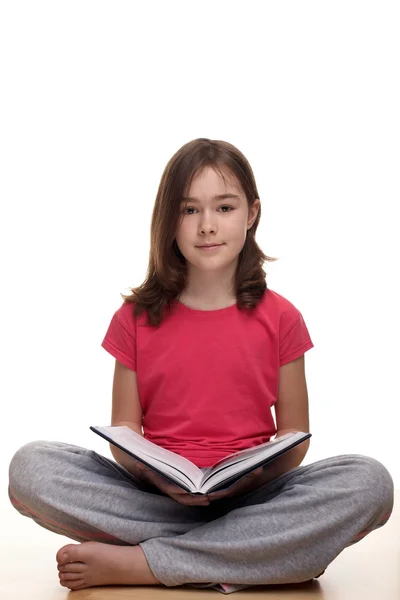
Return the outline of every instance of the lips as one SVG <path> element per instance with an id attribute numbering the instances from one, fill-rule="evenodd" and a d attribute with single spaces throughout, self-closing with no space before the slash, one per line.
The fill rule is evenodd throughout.
<path id="1" fill-rule="evenodd" d="M 201 248 L 202 247 L 210 247 L 219 246 L 223 244 L 208 244 L 199 246 L 197 246 Z"/>

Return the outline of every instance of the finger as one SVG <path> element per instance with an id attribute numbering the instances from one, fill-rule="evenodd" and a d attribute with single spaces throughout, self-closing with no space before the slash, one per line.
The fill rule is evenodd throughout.
<path id="1" fill-rule="evenodd" d="M 219 499 L 224 496 L 222 493 L 214 492 L 209 495 L 210 500 L 215 500 Z"/>
<path id="2" fill-rule="evenodd" d="M 193 495 L 189 493 L 187 493 L 182 496 L 179 496 L 179 501 L 188 502 L 196 504 L 207 504 L 209 503 L 209 499 L 207 495 Z"/>
<path id="3" fill-rule="evenodd" d="M 253 472 L 254 477 L 255 476 L 256 476 L 260 475 L 263 471 L 263 467 L 261 467 L 257 469 Z"/>
<path id="4" fill-rule="evenodd" d="M 149 467 L 146 465 L 138 461 L 135 461 L 135 465 L 141 470 L 146 471 L 150 471 Z"/>
<path id="5" fill-rule="evenodd" d="M 244 476 L 243 478 L 251 478 L 257 476 L 261 474 L 263 470 L 263 467 L 260 467 Z"/>
<path id="6" fill-rule="evenodd" d="M 250 474 L 254 476 L 254 475 L 258 475 L 259 474 L 263 471 L 263 467 L 260 467 L 256 469 L 250 473 Z"/>
<path id="7" fill-rule="evenodd" d="M 162 477 L 150 470 L 146 473 L 148 477 L 158 488 L 167 493 L 180 494 L 184 494 L 188 492 L 171 483 Z"/>
<path id="8" fill-rule="evenodd" d="M 187 494 L 187 491 L 186 491 L 181 488 L 170 483 L 166 483 L 160 482 L 160 486 L 159 487 L 165 491 L 170 494 L 179 495 L 183 495 Z"/>
<path id="9" fill-rule="evenodd" d="M 144 472 L 146 477 L 151 481 L 158 487 L 164 491 L 174 493 L 186 493 L 186 491 L 179 487 L 173 484 L 157 473 L 156 473 L 151 469 L 145 465 L 138 463 L 140 469 Z"/>
<path id="10" fill-rule="evenodd" d="M 218 499 L 231 496 L 234 492 L 237 486 L 235 485 L 227 489 L 215 492 L 208 494 L 209 499 L 211 500 Z"/>
<path id="11" fill-rule="evenodd" d="M 189 496 L 188 497 L 176 496 L 174 499 L 180 503 L 189 506 L 206 506 L 210 504 L 210 502 L 207 498 L 207 500 L 196 498 Z"/>

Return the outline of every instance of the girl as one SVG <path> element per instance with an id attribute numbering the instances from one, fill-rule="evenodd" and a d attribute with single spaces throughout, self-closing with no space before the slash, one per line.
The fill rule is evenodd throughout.
<path id="1" fill-rule="evenodd" d="M 161 179 L 152 216 L 150 261 L 146 281 L 130 293 L 113 316 L 101 346 L 115 358 L 112 400 L 112 425 L 126 425 L 153 442 L 186 457 L 203 469 L 239 449 L 255 446 L 290 430 L 310 431 L 304 353 L 314 347 L 300 311 L 289 301 L 267 287 L 262 262 L 276 259 L 264 255 L 254 239 L 262 211 L 253 172 L 245 156 L 229 143 L 201 138 L 186 144 L 169 160 Z M 264 469 L 259 469 L 225 490 L 202 497 L 189 495 L 111 445 L 114 462 L 90 450 L 61 442 L 35 441 L 25 445 L 15 453 L 10 465 L 9 498 L 18 511 L 46 528 L 82 543 L 63 546 L 56 555 L 60 584 L 73 590 L 108 584 L 211 587 L 226 594 L 253 585 L 302 582 L 319 576 L 344 549 L 387 522 L 393 508 L 393 481 L 387 469 L 377 460 L 363 455 L 340 455 L 300 467 L 309 447 L 307 440 Z M 276 426 L 270 409 L 275 408 Z"/>

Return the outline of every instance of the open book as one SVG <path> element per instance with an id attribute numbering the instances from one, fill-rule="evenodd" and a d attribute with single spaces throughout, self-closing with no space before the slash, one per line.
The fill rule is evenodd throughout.
<path id="1" fill-rule="evenodd" d="M 268 464 L 289 450 L 311 437 L 311 433 L 297 432 L 290 432 L 266 443 L 236 452 L 221 460 L 203 471 L 189 460 L 182 456 L 157 445 L 125 426 L 91 426 L 90 429 L 137 460 L 179 487 L 194 495 L 205 494 L 225 489 L 233 484 L 239 479 L 257 468 Z"/>

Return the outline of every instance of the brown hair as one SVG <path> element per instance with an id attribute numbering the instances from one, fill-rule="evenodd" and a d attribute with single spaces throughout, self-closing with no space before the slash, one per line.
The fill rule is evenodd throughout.
<path id="1" fill-rule="evenodd" d="M 253 171 L 246 157 L 234 146 L 224 141 L 199 138 L 184 144 L 170 159 L 165 168 L 161 178 L 153 210 L 151 224 L 151 238 L 149 262 L 146 278 L 142 285 L 136 288 L 130 288 L 131 295 L 120 294 L 126 303 L 134 303 L 133 316 L 139 316 L 147 309 L 149 325 L 159 326 L 162 321 L 165 307 L 170 308 L 173 301 L 179 296 L 186 286 L 187 261 L 180 251 L 175 239 L 180 223 L 180 203 L 190 187 L 192 179 L 206 167 L 211 167 L 219 172 L 226 183 L 221 167 L 227 169 L 235 175 L 244 190 L 249 207 L 252 207 L 255 199 L 259 198 Z M 261 216 L 261 205 L 257 217 L 248 232 L 245 243 L 239 255 L 234 285 L 238 308 L 253 308 L 258 304 L 267 288 L 266 274 L 263 268 L 263 262 L 279 260 L 265 255 L 255 240 L 255 235 Z"/>

